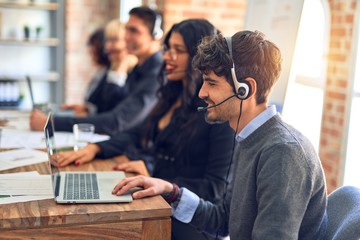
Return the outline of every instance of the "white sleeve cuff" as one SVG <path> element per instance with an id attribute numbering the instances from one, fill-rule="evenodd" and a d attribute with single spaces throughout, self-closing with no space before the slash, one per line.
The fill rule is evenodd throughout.
<path id="1" fill-rule="evenodd" d="M 194 193 L 185 188 L 181 188 L 183 189 L 182 195 L 177 207 L 173 212 L 173 217 L 174 217 L 178 220 L 184 223 L 188 223 L 191 221 L 200 201 L 200 198 Z"/>
<path id="2" fill-rule="evenodd" d="M 121 87 L 124 86 L 127 78 L 127 74 L 125 73 L 119 73 L 115 71 L 109 71 L 108 73 L 107 80 L 110 84 L 111 83 L 115 84 Z"/>

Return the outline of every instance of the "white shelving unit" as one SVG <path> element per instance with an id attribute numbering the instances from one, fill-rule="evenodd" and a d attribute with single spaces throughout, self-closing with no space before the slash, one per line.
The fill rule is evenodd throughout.
<path id="1" fill-rule="evenodd" d="M 20 104 L 19 108 L 27 108 L 31 107 L 29 91 L 24 81 L 27 75 L 32 79 L 35 103 L 47 102 L 59 103 L 63 102 L 63 94 L 64 85 L 63 81 L 64 71 L 64 33 L 65 21 L 64 16 L 65 12 L 64 5 L 64 0 L 0 0 L 0 81 L 11 81 L 18 82 L 19 89 L 19 93 L 23 96 L 23 100 Z M 5 91 L 0 89 L 0 93 Z"/>

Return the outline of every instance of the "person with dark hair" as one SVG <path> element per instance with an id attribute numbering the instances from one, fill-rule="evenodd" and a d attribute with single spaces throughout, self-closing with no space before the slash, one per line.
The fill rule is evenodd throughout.
<path id="1" fill-rule="evenodd" d="M 123 48 L 126 46 L 127 52 L 136 56 L 138 61 L 136 66 L 124 77 L 117 74 L 122 69 L 122 73 L 127 74 L 121 66 L 122 60 L 113 65 L 112 56 L 118 57 L 118 53 L 117 49 L 106 51 L 111 62 L 110 71 L 107 77 L 113 79 L 115 84 L 123 84 L 120 95 L 121 101 L 110 110 L 97 108 L 102 111 L 98 114 L 82 117 L 54 116 L 55 131 L 72 131 L 73 124 L 82 123 L 90 123 L 95 125 L 95 132 L 103 134 L 113 135 L 131 128 L 142 122 L 157 102 L 156 93 L 159 86 L 157 79 L 162 63 L 162 58 L 160 50 L 160 42 L 161 36 L 154 37 L 153 26 L 163 26 L 156 21 L 158 14 L 156 11 L 146 7 L 139 7 L 131 10 L 128 22 L 125 25 L 125 40 L 126 44 L 122 44 Z M 33 110 L 30 117 L 30 126 L 32 130 L 42 130 L 46 121 L 46 115 L 38 110 Z M 109 97 L 106 90 L 94 91 L 95 97 L 90 96 L 89 100 L 96 103 L 96 100 L 102 97 Z M 118 43 L 118 39 L 111 37 L 106 40 L 106 49 L 111 46 Z M 107 102 L 111 104 L 112 98 L 107 98 Z M 149 19 L 149 15 L 154 16 Z M 115 78 L 113 76 L 116 71 Z M 149 26 L 152 26 L 150 30 Z"/>
<path id="2" fill-rule="evenodd" d="M 134 16 L 143 20 L 146 26 L 154 39 L 161 39 L 163 35 L 163 21 L 161 12 L 157 11 L 145 6 L 140 6 L 142 7 L 136 7 L 130 10 L 129 14 L 131 15 L 129 16 Z M 131 33 L 134 29 L 130 25 L 128 29 Z M 139 44 L 134 43 L 134 47 L 135 47 Z M 136 31 L 132 32 L 136 34 Z"/>
<path id="3" fill-rule="evenodd" d="M 90 82 L 86 93 L 85 94 L 84 103 L 80 104 L 62 104 L 60 109 L 67 110 L 72 110 L 76 116 L 85 116 L 89 114 L 95 114 L 95 109 L 90 107 L 87 100 L 89 95 L 96 87 L 104 76 L 106 76 L 110 62 L 108 58 L 104 53 L 105 43 L 104 38 L 105 40 L 105 32 L 103 28 L 99 28 L 92 33 L 89 37 L 87 42 L 88 52 L 92 63 L 95 69 L 95 73 L 92 78 Z"/>
<path id="4" fill-rule="evenodd" d="M 318 155 L 309 140 L 293 127 L 284 122 L 274 106 L 268 106 L 269 95 L 281 72 L 281 53 L 276 45 L 265 38 L 263 34 L 257 31 L 241 31 L 228 38 L 220 36 L 205 38 L 198 47 L 197 54 L 193 60 L 193 66 L 201 71 L 203 78 L 203 83 L 198 95 L 209 105 L 201 110 L 206 110 L 206 120 L 211 123 L 228 122 L 236 134 L 237 145 L 233 170 L 233 181 L 227 187 L 223 202 L 210 202 L 184 187 L 180 188 L 162 179 L 138 176 L 123 179 L 114 187 L 113 194 L 119 195 L 136 186 L 144 188 L 132 194 L 135 199 L 161 194 L 171 196 L 173 211 L 173 217 L 182 222 L 190 224 L 200 230 L 216 236 L 225 236 L 230 233 L 230 239 L 304 239 L 308 240 L 323 239 L 327 223 L 326 207 L 327 203 L 326 188 L 323 170 Z"/>
<path id="5" fill-rule="evenodd" d="M 115 19 L 106 24 L 105 30 L 101 29 L 97 29 L 89 38 L 87 42 L 89 54 L 97 70 L 88 87 L 85 96 L 85 104 L 65 104 L 60 107 L 66 110 L 73 110 L 76 116 L 85 116 L 98 114 L 112 110 L 117 104 L 123 100 L 126 95 L 124 87 L 128 72 L 134 67 L 137 61 L 135 56 L 127 53 L 124 36 L 125 34 L 125 30 L 124 25 L 119 20 Z"/>
<path id="6" fill-rule="evenodd" d="M 110 61 L 106 53 L 105 46 L 105 41 L 106 37 L 104 28 L 100 28 L 96 30 L 89 36 L 87 43 L 89 55 L 90 55 L 93 63 L 104 67 L 109 67 L 110 65 Z M 123 30 L 119 29 L 119 34 L 121 34 L 120 32 Z"/>
<path id="7" fill-rule="evenodd" d="M 221 201 L 227 181 L 227 177 L 234 140 L 234 135 L 227 123 L 216 125 L 205 123 L 204 112 L 198 113 L 197 108 L 205 105 L 197 96 L 201 85 L 201 74 L 193 69 L 192 60 L 196 53 L 196 47 L 203 37 L 216 34 L 217 31 L 211 23 L 206 20 L 198 19 L 189 19 L 173 25 L 164 40 L 164 50 L 163 54 L 164 62 L 163 68 L 165 75 L 160 76 L 160 88 L 158 93 L 159 101 L 144 123 L 131 130 L 121 133 L 107 141 L 89 145 L 81 150 L 74 152 L 64 152 L 59 154 L 58 165 L 64 166 L 73 162 L 78 165 L 88 162 L 96 158 L 108 158 L 118 155 L 125 155 L 130 161 L 119 165 L 114 169 L 135 172 L 137 172 L 137 166 L 144 163 L 152 176 L 174 182 L 178 185 L 189 189 L 208 201 L 215 202 Z M 200 233 L 193 227 L 172 219 L 172 239 L 213 239 L 209 236 Z"/>

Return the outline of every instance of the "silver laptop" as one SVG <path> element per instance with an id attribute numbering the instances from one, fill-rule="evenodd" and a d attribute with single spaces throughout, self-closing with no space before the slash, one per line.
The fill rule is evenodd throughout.
<path id="1" fill-rule="evenodd" d="M 45 113 L 52 112 L 57 116 L 74 116 L 75 114 L 73 110 L 62 110 L 57 104 L 48 102 L 44 103 L 35 103 L 33 90 L 32 85 L 32 81 L 30 77 L 28 76 L 26 76 L 26 80 L 30 95 L 31 102 L 32 106 L 32 109 L 37 109 Z"/>
<path id="2" fill-rule="evenodd" d="M 127 194 L 120 196 L 112 195 L 112 190 L 119 181 L 125 177 L 124 172 L 117 171 L 105 172 L 82 172 L 62 171 L 51 162 L 57 162 L 57 152 L 55 143 L 53 119 L 51 112 L 48 115 L 47 121 L 44 128 L 45 139 L 49 160 L 50 169 L 55 201 L 58 203 L 92 203 L 131 202 L 132 198 L 131 194 Z"/>

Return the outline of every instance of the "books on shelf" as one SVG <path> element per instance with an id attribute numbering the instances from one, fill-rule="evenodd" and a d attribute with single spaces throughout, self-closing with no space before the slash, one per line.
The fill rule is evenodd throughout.
<path id="1" fill-rule="evenodd" d="M 1 107 L 5 106 L 8 107 L 18 106 L 20 101 L 20 87 L 18 82 L 16 81 L 7 80 L 5 81 L 0 81 L 0 105 Z"/>

